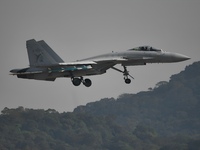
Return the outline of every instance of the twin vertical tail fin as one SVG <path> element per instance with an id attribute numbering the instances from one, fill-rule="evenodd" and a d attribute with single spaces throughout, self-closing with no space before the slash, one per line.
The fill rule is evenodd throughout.
<path id="1" fill-rule="evenodd" d="M 30 67 L 42 67 L 55 65 L 59 63 L 63 63 L 64 61 L 48 46 L 45 41 L 37 41 L 33 39 L 26 41 L 26 45 L 29 59 Z"/>

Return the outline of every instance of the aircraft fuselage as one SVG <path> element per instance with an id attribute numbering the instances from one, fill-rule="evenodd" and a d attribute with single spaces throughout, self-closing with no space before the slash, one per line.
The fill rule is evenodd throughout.
<path id="1" fill-rule="evenodd" d="M 36 41 L 33 39 L 27 41 L 27 49 L 29 58 L 30 66 L 29 68 L 15 69 L 11 70 L 12 75 L 17 75 L 18 78 L 33 79 L 40 80 L 53 81 L 59 77 L 69 77 L 72 79 L 72 83 L 76 86 L 80 85 L 81 81 L 87 87 L 91 86 L 91 81 L 88 79 L 83 80 L 83 76 L 98 75 L 105 73 L 109 69 L 111 68 L 122 73 L 123 73 L 125 82 L 128 84 L 132 81 L 127 77 L 132 77 L 127 70 L 126 66 L 145 65 L 148 63 L 168 63 L 184 61 L 191 58 L 187 56 L 181 54 L 169 52 L 165 52 L 160 49 L 155 48 L 147 46 L 138 47 L 121 52 L 113 52 L 92 57 L 72 62 L 65 63 L 44 41 Z M 113 67 L 118 64 L 120 64 L 124 67 L 124 71 L 118 70 L 120 69 Z"/>

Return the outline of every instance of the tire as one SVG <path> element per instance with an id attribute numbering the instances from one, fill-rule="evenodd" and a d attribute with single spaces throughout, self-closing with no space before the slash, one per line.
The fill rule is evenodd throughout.
<path id="1" fill-rule="evenodd" d="M 126 80 L 125 78 L 125 83 L 128 84 L 132 83 L 131 82 L 131 81 L 128 77 Z"/>
<path id="2" fill-rule="evenodd" d="M 73 78 L 72 81 L 73 85 L 75 86 L 79 86 L 81 83 L 81 79 L 77 78 Z"/>
<path id="3" fill-rule="evenodd" d="M 92 83 L 90 79 L 85 79 L 84 81 L 83 79 L 83 83 L 86 87 L 90 87 L 92 84 Z"/>

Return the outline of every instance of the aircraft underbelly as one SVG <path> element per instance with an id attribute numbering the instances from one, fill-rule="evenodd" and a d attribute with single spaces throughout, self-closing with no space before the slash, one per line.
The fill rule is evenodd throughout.
<path id="1" fill-rule="evenodd" d="M 55 76 L 51 75 L 50 75 L 47 73 L 41 73 L 39 74 L 18 74 L 17 77 L 19 78 L 28 79 L 43 80 L 49 81 L 53 81 L 57 78 Z"/>
<path id="2" fill-rule="evenodd" d="M 141 65 L 145 65 L 147 64 L 143 61 L 144 62 L 136 61 L 129 61 L 127 62 L 123 62 L 122 65 L 124 66 L 128 66 Z"/>

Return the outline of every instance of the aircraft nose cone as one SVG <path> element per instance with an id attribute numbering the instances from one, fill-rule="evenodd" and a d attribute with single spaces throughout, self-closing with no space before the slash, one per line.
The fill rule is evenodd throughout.
<path id="1" fill-rule="evenodd" d="M 165 52 L 163 55 L 161 62 L 177 62 L 184 61 L 189 59 L 191 58 L 187 56 L 182 54 L 177 53 Z"/>
<path id="2" fill-rule="evenodd" d="M 176 59 L 176 61 L 184 61 L 190 59 L 191 59 L 191 58 L 185 55 L 179 54 L 174 54 L 174 59 Z"/>

